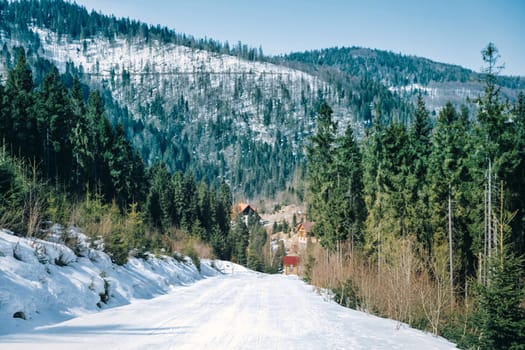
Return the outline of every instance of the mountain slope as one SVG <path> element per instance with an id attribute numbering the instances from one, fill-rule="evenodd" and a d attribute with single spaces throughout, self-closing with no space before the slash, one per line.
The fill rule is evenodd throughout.
<path id="1" fill-rule="evenodd" d="M 382 83 L 392 91 L 399 93 L 408 98 L 412 98 L 417 94 L 422 93 L 428 106 L 432 110 L 441 108 L 446 102 L 451 101 L 456 104 L 464 104 L 466 97 L 475 98 L 483 91 L 484 75 L 457 65 L 440 63 L 425 58 L 394 53 L 389 51 L 356 47 L 338 47 L 301 52 L 296 52 L 285 55 L 278 60 L 281 64 L 311 72 L 317 72 L 317 75 L 330 77 L 335 75 L 366 76 Z M 500 76 L 497 81 L 503 88 L 503 94 L 511 99 L 515 99 L 518 90 L 525 89 L 525 79 L 521 77 Z"/>
<path id="2" fill-rule="evenodd" d="M 51 64 L 58 65 L 69 82 L 75 74 L 85 83 L 104 92 L 108 116 L 115 123 L 122 123 L 126 133 L 149 165 L 163 159 L 172 171 L 192 171 L 198 179 L 205 178 L 209 181 L 226 180 L 240 197 L 271 196 L 290 185 L 295 170 L 304 164 L 304 144 L 315 128 L 317 108 L 324 99 L 331 106 L 341 131 L 350 123 L 360 135 L 370 123 L 374 109 L 378 106 L 386 124 L 394 120 L 407 124 L 411 122 L 413 111 L 412 101 L 418 93 L 423 93 L 429 110 L 438 110 L 449 100 L 461 105 L 467 97 L 476 97 L 482 90 L 478 75 L 461 67 L 433 62 L 426 59 L 361 48 L 332 48 L 271 58 L 240 43 L 232 47 L 210 39 L 201 40 L 158 26 L 152 27 L 138 21 L 103 15 L 64 1 L 26 0 L 15 2 L 0 0 L 0 38 L 3 45 L 0 55 L 6 67 L 0 67 L 0 74 L 5 77 L 5 69 L 13 64 L 14 48 L 19 45 L 27 49 L 28 55 L 37 68 L 34 76 L 40 82 Z M 504 78 L 505 92 L 511 99 L 524 84 L 520 78 Z"/>
<path id="3" fill-rule="evenodd" d="M 15 46 L 24 46 L 34 62 L 42 62 L 42 58 L 58 66 L 68 75 L 79 75 L 86 84 L 104 91 L 109 115 L 112 120 L 123 124 L 127 134 L 138 148 L 148 164 L 164 159 L 172 170 L 193 171 L 198 178 L 226 179 L 236 193 L 249 197 L 259 194 L 270 196 L 286 186 L 297 166 L 303 162 L 303 144 L 315 127 L 315 116 L 321 100 L 329 101 L 342 128 L 349 123 L 360 129 L 362 119 L 370 119 L 371 104 L 375 96 L 381 95 L 385 118 L 410 119 L 410 107 L 384 87 L 371 81 L 361 84 L 358 78 L 352 78 L 353 92 L 348 85 L 340 87 L 309 73 L 265 62 L 256 62 L 257 56 L 243 46 L 233 49 L 207 42 L 185 41 L 183 36 L 160 28 L 148 27 L 137 22 L 89 13 L 84 9 L 59 2 L 23 1 L 19 3 L 3 3 L 1 37 L 4 43 L 3 58 L 7 67 L 12 64 Z M 36 77 L 46 74 L 35 72 Z"/>

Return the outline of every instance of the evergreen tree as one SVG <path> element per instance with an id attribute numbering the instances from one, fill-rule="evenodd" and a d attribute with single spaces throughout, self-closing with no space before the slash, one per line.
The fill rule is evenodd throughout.
<path id="1" fill-rule="evenodd" d="M 177 225 L 174 221 L 175 206 L 174 195 L 174 186 L 165 163 L 156 163 L 150 170 L 150 183 L 149 192 L 146 199 L 146 211 L 150 224 L 164 233 L 173 225 Z"/>
<path id="2" fill-rule="evenodd" d="M 109 166 L 112 184 L 116 200 L 119 208 L 124 209 L 133 202 L 133 187 L 132 183 L 135 181 L 140 181 L 140 179 L 134 179 L 130 176 L 136 175 L 133 172 L 134 161 L 132 148 L 125 136 L 123 128 L 120 123 L 115 130 L 114 142 L 111 146 L 111 156 L 109 160 Z"/>
<path id="3" fill-rule="evenodd" d="M 334 242 L 338 239 L 322 239 L 326 235 L 331 235 L 335 234 L 330 227 L 332 223 L 331 220 L 327 220 L 327 215 L 331 214 L 328 203 L 334 194 L 334 178 L 333 152 L 335 145 L 337 126 L 332 120 L 332 109 L 324 101 L 320 106 L 318 114 L 317 127 L 317 132 L 311 139 L 311 143 L 307 148 L 307 158 L 308 162 L 307 179 L 307 199 L 309 214 L 312 220 L 316 222 L 315 234 L 321 238 L 321 243 L 331 249 L 335 248 Z"/>
<path id="4" fill-rule="evenodd" d="M 478 163 L 471 169 L 475 180 L 485 184 L 487 190 L 478 197 L 487 199 L 478 201 L 486 204 L 478 208 L 478 215 L 485 218 L 485 234 L 483 238 L 484 256 L 488 258 L 498 248 L 494 232 L 493 207 L 497 201 L 495 185 L 501 181 L 505 184 L 505 195 L 509 210 L 523 210 L 521 198 L 525 180 L 518 178 L 523 157 L 522 141 L 515 138 L 519 133 L 520 123 L 513 121 L 512 111 L 508 103 L 502 100 L 500 89 L 497 84 L 498 74 L 502 67 L 498 65 L 499 56 L 498 49 L 490 42 L 487 47 L 482 50 L 483 61 L 485 62 L 485 85 L 484 94 L 476 100 L 478 109 L 476 131 L 477 145 L 475 161 Z M 523 231 L 522 221 L 518 220 L 514 224 L 513 238 L 517 243 L 518 252 L 522 253 L 524 239 L 520 235 Z"/>
<path id="5" fill-rule="evenodd" d="M 226 182 L 222 181 L 219 186 L 215 202 L 214 208 L 212 208 L 214 215 L 214 224 L 218 227 L 220 234 L 225 238 L 228 234 L 230 229 L 231 213 L 231 209 L 233 204 L 233 200 L 230 188 Z"/>
<path id="6" fill-rule="evenodd" d="M 243 219 L 242 215 L 237 215 L 234 220 L 230 234 L 228 238 L 228 243 L 231 247 L 231 260 L 236 263 L 243 265 L 247 265 L 247 251 L 249 240 L 249 231 Z"/>
<path id="7" fill-rule="evenodd" d="M 409 192 L 408 223 L 408 231 L 415 234 L 420 242 L 426 242 L 425 247 L 429 247 L 428 243 L 431 232 L 429 217 L 429 207 L 428 188 L 427 171 L 429 164 L 429 158 L 431 151 L 431 142 L 430 138 L 432 130 L 431 122 L 425 104 L 421 95 L 419 95 L 417 101 L 413 122 L 408 132 L 409 142 L 409 152 L 408 157 L 409 172 L 407 182 Z"/>
<path id="8" fill-rule="evenodd" d="M 523 261 L 508 249 L 504 247 L 502 251 L 489 262 L 489 284 L 480 286 L 479 314 L 477 318 L 478 323 L 479 349 L 525 349 L 525 311 L 521 305 L 525 297 L 525 292 L 523 284 Z"/>
<path id="9" fill-rule="evenodd" d="M 4 87 L 1 83 L 0 86 L 0 145 L 3 146 L 5 145 L 7 134 L 9 130 L 8 128 L 11 123 L 11 119 L 7 112 L 7 101 L 5 97 Z"/>
<path id="10" fill-rule="evenodd" d="M 111 156 L 110 148 L 113 141 L 113 131 L 111 125 L 105 116 L 105 110 L 101 95 L 98 91 L 92 91 L 89 96 L 86 111 L 87 128 L 93 132 L 88 131 L 89 137 L 87 140 L 89 143 L 88 150 L 85 155 L 88 160 L 91 153 L 92 155 L 92 162 L 88 168 L 90 172 L 89 183 L 98 190 L 103 193 L 107 202 L 111 201 L 114 195 L 112 190 L 111 177 L 108 163 Z"/>
<path id="11" fill-rule="evenodd" d="M 247 267 L 253 270 L 257 271 L 264 272 L 265 268 L 263 257 L 264 257 L 263 250 L 267 239 L 267 235 L 264 227 L 257 222 L 249 225 L 249 241 L 247 257 Z"/>
<path id="12" fill-rule="evenodd" d="M 36 118 L 34 118 L 32 109 L 34 101 L 32 72 L 27 62 L 24 49 L 20 48 L 17 53 L 17 57 L 15 67 L 9 71 L 5 87 L 5 91 L 4 100 L 6 108 L 5 114 L 8 118 L 5 118 L 6 124 L 4 127 L 6 131 L 5 138 L 11 149 L 14 154 L 21 155 L 29 159 L 36 157 L 40 152 L 38 137 L 38 132 Z"/>
<path id="13" fill-rule="evenodd" d="M 353 128 L 350 124 L 346 129 L 344 135 L 336 139 L 336 145 L 334 151 L 334 162 L 336 181 L 334 194 L 330 200 L 330 211 L 334 213 L 338 218 L 335 222 L 340 224 L 334 227 L 336 234 L 336 240 L 340 242 L 349 239 L 352 249 L 356 243 L 361 243 L 363 226 L 366 215 L 366 210 L 363 195 L 363 175 L 361 153 L 353 132 Z"/>
<path id="14" fill-rule="evenodd" d="M 434 254 L 433 250 L 441 245 L 447 245 L 448 236 L 452 235 L 453 255 L 458 257 L 459 264 L 453 273 L 461 272 L 460 279 L 454 278 L 462 286 L 475 272 L 475 257 L 473 251 L 474 238 L 477 234 L 476 229 L 471 227 L 473 218 L 470 213 L 470 208 L 476 207 L 476 199 L 471 194 L 478 191 L 469 171 L 471 165 L 469 152 L 472 147 L 468 112 L 464 107 L 459 114 L 449 101 L 439 113 L 432 139 L 432 151 L 429 162 L 428 175 L 429 180 L 430 220 L 432 226 L 433 234 L 422 241 L 429 254 Z M 448 232 L 451 227 L 453 232 Z"/>
<path id="15" fill-rule="evenodd" d="M 198 186 L 197 191 L 197 201 L 198 215 L 198 219 L 201 223 L 203 228 L 205 231 L 205 237 L 201 237 L 206 241 L 209 240 L 212 229 L 212 207 L 210 191 L 205 181 L 201 181 Z"/>
<path id="16" fill-rule="evenodd" d="M 525 254 L 525 95 L 522 91 L 518 96 L 512 112 L 513 123 L 513 128 L 510 136 L 513 137 L 512 143 L 514 146 L 513 158 L 516 162 L 508 177 L 507 185 L 512 191 L 509 195 L 509 207 L 513 210 L 517 210 L 516 217 L 511 224 L 512 228 L 512 241 L 514 243 L 517 254 L 521 255 Z"/>
<path id="17" fill-rule="evenodd" d="M 43 145 L 43 153 L 40 158 L 44 161 L 43 168 L 46 178 L 52 178 L 60 179 L 69 185 L 70 181 L 70 176 L 72 168 L 72 148 L 70 135 L 73 124 L 72 114 L 66 88 L 63 85 L 58 71 L 55 66 L 49 74 L 45 77 L 42 88 L 36 96 L 34 109 L 37 120 L 39 133 L 39 143 Z"/>
<path id="18" fill-rule="evenodd" d="M 74 119 L 72 122 L 71 138 L 70 142 L 72 146 L 73 158 L 73 188 L 78 194 L 84 190 L 83 186 L 90 183 L 93 188 L 95 183 L 92 171 L 94 165 L 94 142 L 95 136 L 94 123 L 93 119 L 90 119 L 86 111 L 86 107 L 83 99 L 80 81 L 75 77 L 71 92 L 70 103 Z"/>

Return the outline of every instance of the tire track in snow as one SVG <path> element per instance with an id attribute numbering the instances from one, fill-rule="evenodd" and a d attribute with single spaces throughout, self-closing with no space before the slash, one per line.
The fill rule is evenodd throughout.
<path id="1" fill-rule="evenodd" d="M 396 329 L 397 323 L 344 308 L 315 294 L 311 287 L 292 277 L 251 273 L 238 273 L 206 279 L 187 287 L 176 287 L 172 293 L 147 301 L 138 301 L 123 307 L 111 309 L 70 320 L 66 322 L 42 328 L 26 334 L 17 334 L 0 338 L 0 349 L 20 349 L 37 348 L 41 350 L 108 349 L 153 349 L 157 350 L 172 349 L 350 349 L 453 349 L 454 345 L 445 341 L 408 328 Z"/>

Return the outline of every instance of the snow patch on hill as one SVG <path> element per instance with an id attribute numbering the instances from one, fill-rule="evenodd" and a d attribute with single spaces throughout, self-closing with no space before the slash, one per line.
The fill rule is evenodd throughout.
<path id="1" fill-rule="evenodd" d="M 110 257 L 102 251 L 84 246 L 81 256 L 65 245 L 37 239 L 28 239 L 19 237 L 6 230 L 0 230 L 0 325 L 0 334 L 7 334 L 26 330 L 40 325 L 53 323 L 112 307 L 128 304 L 135 299 L 147 299 L 170 292 L 175 286 L 188 285 L 204 278 L 220 274 L 221 269 L 228 273 L 234 264 L 218 261 L 202 260 L 200 273 L 188 257 L 183 262 L 167 256 L 158 257 L 151 255 L 146 259 L 130 258 L 128 263 L 122 266 L 118 266 L 112 263 Z M 73 230 L 70 234 L 75 235 L 80 241 L 85 240 L 85 236 Z"/>

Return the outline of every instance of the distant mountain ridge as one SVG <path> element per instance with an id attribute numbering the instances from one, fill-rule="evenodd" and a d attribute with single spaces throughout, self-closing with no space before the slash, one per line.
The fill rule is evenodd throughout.
<path id="1" fill-rule="evenodd" d="M 288 186 L 296 171 L 304 162 L 303 148 L 307 138 L 315 130 L 317 109 L 322 100 L 328 102 L 341 129 L 350 124 L 361 134 L 372 119 L 372 111 L 378 104 L 385 124 L 393 120 L 407 124 L 411 122 L 413 108 L 411 100 L 422 92 L 430 110 L 438 109 L 448 100 L 463 104 L 467 96 L 474 97 L 483 90 L 473 72 L 463 68 L 383 51 L 358 48 L 336 48 L 289 54 L 281 57 L 266 57 L 262 51 L 239 43 L 233 46 L 210 39 L 197 39 L 160 26 L 149 26 L 138 21 L 103 15 L 65 1 L 27 0 L 16 2 L 0 0 L 0 38 L 2 45 L 0 74 L 5 77 L 5 71 L 14 61 L 14 47 L 24 46 L 35 70 L 35 80 L 41 80 L 52 63 L 59 67 L 66 81 L 75 75 L 92 88 L 99 88 L 106 98 L 107 114 L 113 122 L 123 124 L 124 129 L 149 165 L 163 159 L 173 171 L 191 171 L 199 178 L 226 179 L 235 193 L 250 198 L 260 195 L 271 196 Z M 504 78 L 506 94 L 512 97 L 516 89 L 525 85 L 521 78 Z"/>

